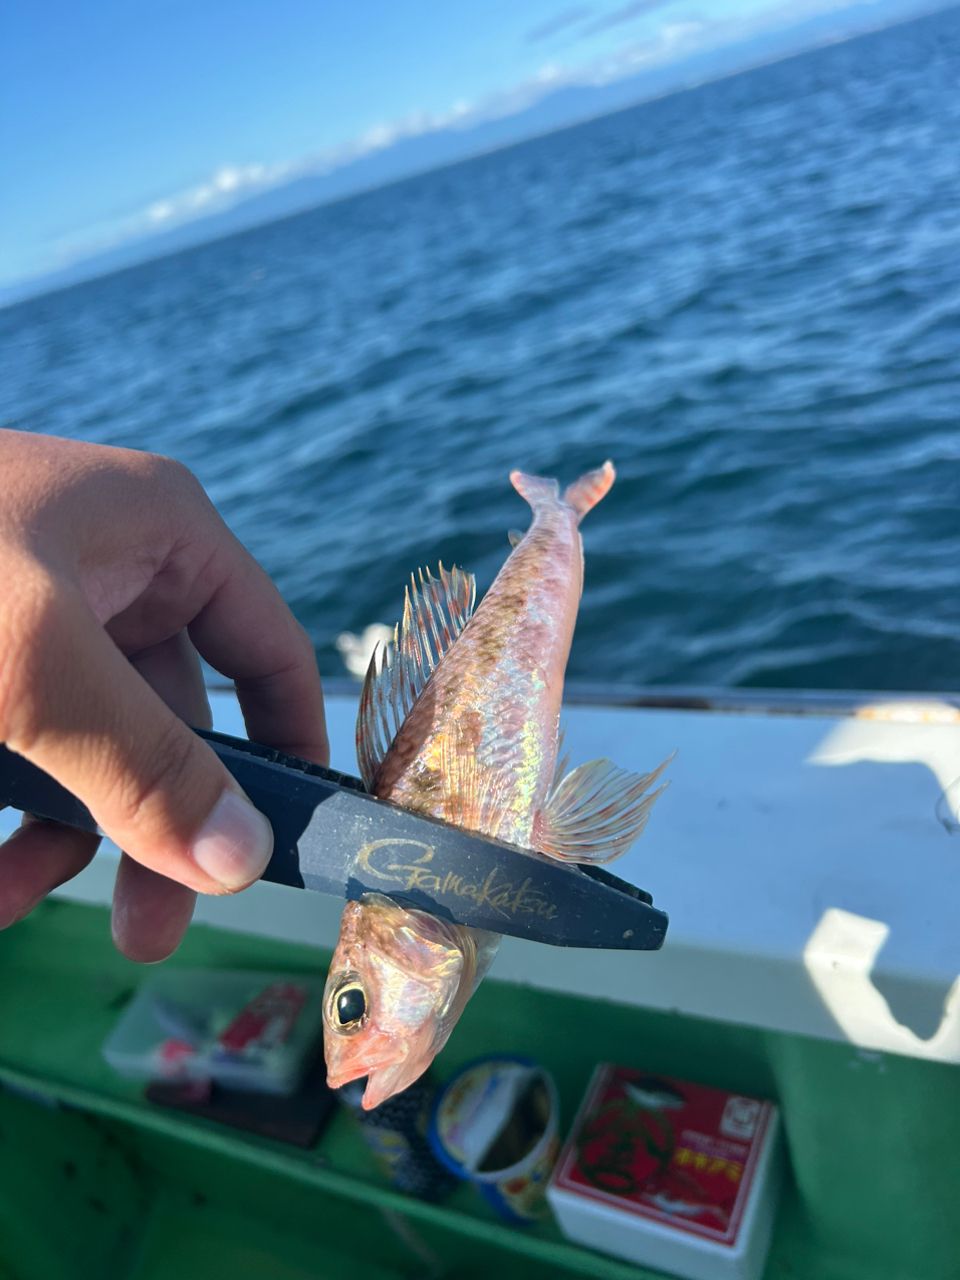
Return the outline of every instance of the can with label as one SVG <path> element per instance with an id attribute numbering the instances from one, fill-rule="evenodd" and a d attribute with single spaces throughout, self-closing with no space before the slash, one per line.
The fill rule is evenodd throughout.
<path id="1" fill-rule="evenodd" d="M 546 1213 L 545 1189 L 559 1149 L 557 1092 L 553 1080 L 545 1070 L 527 1058 L 508 1055 L 491 1055 L 470 1063 L 444 1087 L 435 1104 L 430 1133 L 431 1143 L 439 1158 L 462 1179 L 473 1183 L 501 1217 L 514 1224 L 531 1223 Z"/>

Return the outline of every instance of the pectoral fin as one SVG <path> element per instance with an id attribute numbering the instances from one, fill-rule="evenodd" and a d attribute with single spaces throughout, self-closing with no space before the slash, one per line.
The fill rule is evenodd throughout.
<path id="1" fill-rule="evenodd" d="M 588 863 L 606 863 L 622 855 L 642 832 L 654 802 L 665 786 L 649 791 L 673 756 L 649 774 L 637 775 L 621 769 L 603 758 L 578 766 L 559 781 L 552 789 L 535 828 L 535 847 L 543 853 L 564 861 Z"/>

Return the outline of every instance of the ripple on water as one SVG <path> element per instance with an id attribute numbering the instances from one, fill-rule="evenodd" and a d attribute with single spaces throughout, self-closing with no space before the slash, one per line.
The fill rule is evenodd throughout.
<path id="1" fill-rule="evenodd" d="M 568 478 L 611 455 L 619 482 L 584 525 L 588 581 L 570 664 L 570 677 L 603 681 L 955 688 L 960 668 L 960 438 L 956 389 L 960 382 L 960 228 L 956 216 L 958 10 L 682 94 L 0 312 L 0 422 L 177 455 L 198 472 L 231 525 L 264 564 L 313 636 L 325 671 L 339 671 L 335 634 L 397 617 L 406 575 L 418 564 L 457 560 L 488 583 L 507 553 L 506 530 L 529 519 L 506 477 L 514 465 Z"/>

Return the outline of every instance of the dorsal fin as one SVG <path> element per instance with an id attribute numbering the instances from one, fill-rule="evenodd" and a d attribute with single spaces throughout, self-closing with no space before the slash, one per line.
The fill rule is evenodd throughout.
<path id="1" fill-rule="evenodd" d="M 524 536 L 523 533 L 515 529 L 508 530 L 508 540 L 511 547 L 516 548 L 522 540 Z"/>
<path id="2" fill-rule="evenodd" d="M 466 626 L 475 606 L 476 588 L 475 576 L 455 567 L 448 571 L 440 564 L 437 577 L 422 568 L 411 580 L 405 592 L 403 618 L 395 628 L 392 642 L 377 646 L 369 664 L 361 693 L 356 730 L 358 764 L 364 784 L 369 788 L 401 725 L 422 691 L 431 674 Z"/>

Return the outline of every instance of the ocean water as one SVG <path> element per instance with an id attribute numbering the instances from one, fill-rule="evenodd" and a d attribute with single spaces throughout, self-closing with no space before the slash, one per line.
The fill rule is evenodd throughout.
<path id="1" fill-rule="evenodd" d="M 441 559 L 474 569 L 484 590 L 508 552 L 507 529 L 524 526 L 527 511 L 506 480 L 513 466 L 567 479 L 610 456 L 619 468 L 615 489 L 585 523 L 586 585 L 569 678 L 629 686 L 666 683 L 933 690 L 960 684 L 960 14 L 956 10 L 667 98 L 0 312 L 0 420 L 19 427 L 167 452 L 193 467 L 232 527 L 266 567 L 314 638 L 324 674 L 345 674 L 333 642 L 339 631 L 396 619 L 409 570 Z"/>

